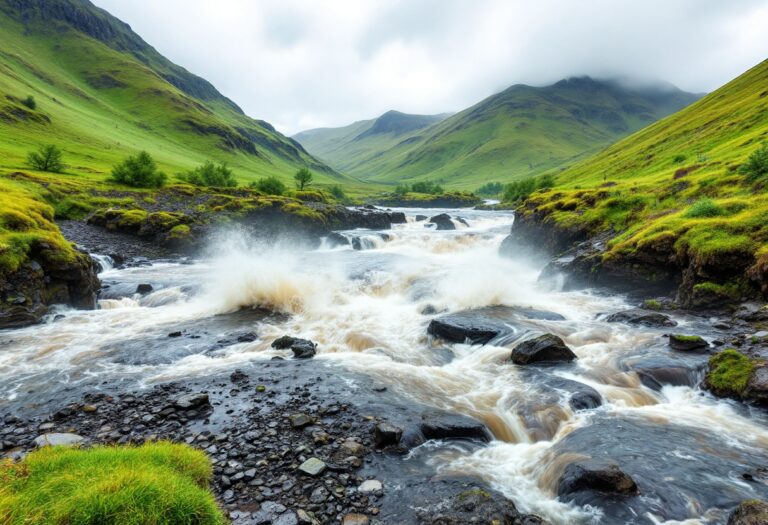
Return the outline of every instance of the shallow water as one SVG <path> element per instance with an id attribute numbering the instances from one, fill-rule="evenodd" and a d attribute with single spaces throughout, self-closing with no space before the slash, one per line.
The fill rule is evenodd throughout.
<path id="1" fill-rule="evenodd" d="M 190 264 L 167 263 L 116 271 L 103 259 L 102 280 L 109 285 L 96 312 L 62 310 L 52 313 L 45 324 L 0 334 L 0 404 L 18 410 L 70 392 L 121 382 L 142 386 L 229 369 L 242 363 L 289 354 L 269 348 L 273 339 L 286 333 L 319 342 L 318 359 L 361 373 L 419 402 L 472 416 L 484 421 L 497 439 L 483 448 L 450 447 L 432 460 L 441 472 L 480 475 L 513 499 L 521 510 L 538 513 L 555 523 L 723 523 L 726 510 L 743 499 L 768 496 L 768 487 L 761 482 L 746 483 L 740 474 L 768 465 L 766 417 L 728 401 L 718 400 L 693 386 L 666 386 L 657 392 L 644 386 L 632 368 L 647 362 L 678 363 L 694 371 L 707 357 L 672 355 L 660 330 L 603 322 L 599 315 L 631 307 L 623 297 L 588 291 L 559 292 L 556 285 L 537 283 L 538 264 L 498 257 L 498 248 L 513 219 L 511 213 L 465 210 L 405 210 L 410 222 L 395 226 L 384 239 L 376 232 L 343 232 L 349 237 L 360 236 L 364 251 L 343 247 L 306 251 L 293 246 L 253 246 L 236 233 L 225 235 L 211 248 L 212 258 Z M 491 305 L 531 307 L 561 314 L 565 321 L 522 320 L 515 335 L 484 346 L 444 345 L 427 338 L 426 327 L 433 316 L 420 313 L 427 307 L 449 312 Z M 625 501 L 560 501 L 554 496 L 558 477 L 569 460 L 599 456 L 616 461 L 637 480 L 642 495 Z M 560 335 L 579 357 L 573 365 L 517 368 L 507 360 L 516 340 L 538 331 Z M 559 384 L 562 379 L 576 380 L 597 389 L 605 402 L 597 409 L 574 412 Z M 416 214 L 431 215 L 444 212 L 467 220 L 454 231 L 437 232 L 414 219 Z M 680 318 L 675 332 L 708 335 L 706 319 Z M 233 332 L 257 331 L 257 341 L 233 344 Z M 156 291 L 143 297 L 131 294 L 139 283 L 152 283 Z M 250 309 L 257 306 L 287 315 L 273 315 Z M 167 333 L 182 330 L 185 337 L 169 339 Z"/>

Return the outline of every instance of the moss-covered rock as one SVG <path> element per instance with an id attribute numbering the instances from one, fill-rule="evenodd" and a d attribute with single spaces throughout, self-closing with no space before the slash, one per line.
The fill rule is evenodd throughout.
<path id="1" fill-rule="evenodd" d="M 710 357 L 704 383 L 705 387 L 717 396 L 734 398 L 759 404 L 768 404 L 768 364 L 764 360 L 747 356 L 730 347 Z"/>

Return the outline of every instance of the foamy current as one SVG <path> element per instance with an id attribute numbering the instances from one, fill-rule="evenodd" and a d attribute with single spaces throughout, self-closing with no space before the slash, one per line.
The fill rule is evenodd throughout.
<path id="1" fill-rule="evenodd" d="M 466 219 L 468 226 L 457 222 L 457 231 L 436 232 L 414 219 L 416 213 L 430 215 L 430 210 L 405 210 L 410 221 L 385 233 L 358 231 L 344 233 L 360 237 L 364 250 L 354 251 L 350 246 L 303 251 L 291 246 L 271 247 L 250 243 L 238 235 L 223 236 L 211 250 L 213 257 L 190 264 L 162 264 L 116 271 L 103 259 L 101 278 L 133 289 L 138 282 L 154 284 L 154 293 L 102 299 L 98 311 L 58 310 L 42 325 L 0 333 L 0 399 L 21 400 L 48 385 L 75 385 L 93 378 L 129 378 L 146 385 L 233 368 L 241 363 L 289 355 L 270 348 L 270 341 L 286 333 L 318 342 L 318 359 L 336 363 L 385 385 L 419 402 L 482 419 L 497 439 L 476 451 L 458 447 L 433 458 L 440 472 L 478 475 L 512 498 L 522 511 L 537 513 L 557 524 L 600 522 L 603 518 L 600 509 L 561 502 L 555 495 L 557 478 L 567 462 L 580 457 L 630 453 L 639 458 L 668 454 L 674 469 L 669 487 L 703 482 L 685 468 L 696 463 L 695 446 L 717 439 L 707 451 L 714 479 L 705 488 L 685 494 L 691 501 L 689 515 L 677 523 L 715 523 L 723 519 L 706 494 L 722 490 L 746 499 L 760 495 L 727 466 L 732 456 L 767 463 L 768 432 L 763 416 L 748 413 L 741 407 L 686 386 L 667 386 L 658 391 L 647 388 L 627 365 L 635 360 L 669 355 L 660 330 L 602 322 L 599 315 L 630 307 L 622 297 L 587 291 L 562 292 L 537 283 L 539 265 L 527 261 L 500 257 L 497 250 L 513 219 L 510 213 L 463 210 L 447 211 Z M 433 316 L 421 314 L 426 307 L 446 313 L 492 305 L 530 307 L 563 314 L 565 321 L 530 320 L 522 322 L 530 332 L 550 332 L 561 336 L 579 357 L 575 365 L 564 368 L 545 368 L 541 374 L 580 381 L 598 390 L 605 402 L 597 409 L 573 412 L 563 395 L 556 402 L 542 395 L 541 386 L 509 361 L 510 346 L 443 345 L 427 338 L 426 327 Z M 254 306 L 286 314 L 282 317 L 254 321 L 257 341 L 232 345 L 211 354 L 191 347 L 174 359 L 125 359 L 124 344 L 142 337 L 161 337 L 181 326 L 196 326 Z M 619 431 L 614 443 L 608 435 L 604 450 L 578 446 L 577 432 L 597 427 L 609 430 L 627 425 L 664 430 L 675 426 L 668 442 L 625 445 Z M 700 321 L 680 317 L 678 332 L 704 329 Z M 650 524 L 666 522 L 651 511 L 641 518 Z M 212 338 L 225 329 L 211 323 Z M 649 508 L 663 508 L 664 502 L 648 501 Z M 54 323 L 56 312 L 65 315 Z"/>

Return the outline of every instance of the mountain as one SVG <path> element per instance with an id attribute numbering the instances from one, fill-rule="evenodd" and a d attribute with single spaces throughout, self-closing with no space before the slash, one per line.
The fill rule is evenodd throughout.
<path id="1" fill-rule="evenodd" d="M 321 133 L 322 145 L 312 136 L 319 131 L 296 137 L 312 153 L 324 158 L 330 165 L 349 174 L 372 181 L 389 183 L 435 180 L 451 188 L 473 189 L 487 181 L 506 182 L 535 175 L 544 171 L 569 164 L 697 100 L 701 96 L 681 91 L 668 83 L 635 87 L 626 82 L 598 80 L 587 77 L 565 79 L 547 87 L 515 85 L 435 124 L 398 136 L 399 141 L 387 149 L 361 158 L 346 137 L 356 132 L 360 123 L 341 129 Z M 356 163 L 342 165 L 345 156 L 356 158 Z M 336 139 L 335 132 L 343 133 Z"/>
<path id="2" fill-rule="evenodd" d="M 122 22 L 86 0 L 2 0 L 0 6 L 0 164 L 11 169 L 22 166 L 27 152 L 42 143 L 55 143 L 64 150 L 66 159 L 74 171 L 107 173 L 112 165 L 128 154 L 142 149 L 149 151 L 170 174 L 198 165 L 208 158 L 228 162 L 239 177 L 247 179 L 267 175 L 289 177 L 298 167 L 309 166 L 322 181 L 347 180 L 307 153 L 300 144 L 276 131 L 270 124 L 250 117 L 208 82 L 166 59 Z M 31 95 L 37 104 L 25 105 L 23 101 Z"/>
<path id="3" fill-rule="evenodd" d="M 636 291 L 652 285 L 677 287 L 678 300 L 687 306 L 718 307 L 756 291 L 768 293 L 768 99 L 768 59 L 692 105 L 624 139 L 558 174 L 554 189 L 534 193 L 519 207 L 515 222 L 518 233 L 533 232 L 529 240 L 541 244 L 550 243 L 553 252 L 561 252 L 572 242 L 597 237 L 601 238 L 573 260 L 580 276 L 591 282 L 622 282 Z"/>
<path id="4" fill-rule="evenodd" d="M 449 114 L 431 115 L 413 115 L 391 110 L 375 119 L 359 121 L 341 128 L 321 128 L 309 130 L 297 134 L 292 137 L 313 154 L 338 170 L 347 173 L 365 174 L 367 164 L 403 141 L 414 137 L 420 131 L 446 118 Z"/>

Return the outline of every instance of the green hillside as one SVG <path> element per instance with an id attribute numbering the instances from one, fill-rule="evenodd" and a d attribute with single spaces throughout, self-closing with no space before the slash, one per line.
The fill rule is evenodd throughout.
<path id="1" fill-rule="evenodd" d="M 601 256 L 604 263 L 656 261 L 663 265 L 677 266 L 686 269 L 685 282 L 689 294 L 716 292 L 737 297 L 745 286 L 765 285 L 768 268 L 768 146 L 762 146 L 768 139 L 768 60 L 760 64 L 696 103 L 665 119 L 636 133 L 559 174 L 556 188 L 532 194 L 520 209 L 521 219 L 531 218 L 565 232 L 583 231 L 589 234 L 612 232 L 612 239 Z M 754 163 L 751 169 L 743 168 L 752 154 Z M 763 151 L 762 162 L 758 157 L 757 150 Z M 743 279 L 745 274 L 751 279 L 751 284 Z"/>
<path id="2" fill-rule="evenodd" d="M 250 118 L 206 81 L 167 60 L 123 23 L 85 0 L 3 0 L 0 6 L 0 167 L 15 169 L 23 166 L 27 152 L 42 143 L 55 143 L 63 149 L 71 172 L 106 174 L 112 165 L 128 154 L 142 149 L 150 152 L 168 173 L 173 174 L 196 165 L 209 158 L 229 162 L 240 179 L 247 180 L 273 174 L 287 179 L 298 167 L 307 166 L 316 172 L 319 181 L 330 182 L 345 179 L 307 153 L 299 144 L 275 131 L 268 123 Z M 35 97 L 36 107 L 29 107 L 21 102 L 29 96 Z"/>
<path id="3" fill-rule="evenodd" d="M 375 119 L 364 120 L 339 128 L 321 128 L 305 131 L 293 136 L 295 140 L 302 144 L 309 152 L 341 172 L 352 173 L 365 177 L 367 173 L 367 165 L 403 141 L 415 140 L 420 131 L 446 118 L 448 114 L 434 115 L 417 115 L 407 114 L 396 111 L 389 111 Z"/>
<path id="4" fill-rule="evenodd" d="M 564 80 L 547 87 L 516 85 L 444 120 L 401 140 L 394 147 L 349 166 L 334 163 L 331 157 L 323 157 L 335 168 L 362 179 L 385 183 L 413 182 L 419 180 L 435 180 L 449 188 L 473 190 L 487 181 L 507 182 L 528 177 L 575 161 L 695 101 L 699 96 L 683 92 L 669 85 L 633 89 L 615 81 L 600 81 L 583 77 Z M 350 147 L 341 141 L 336 157 L 341 158 Z M 305 138 L 303 142 L 310 152 L 320 155 Z"/>

